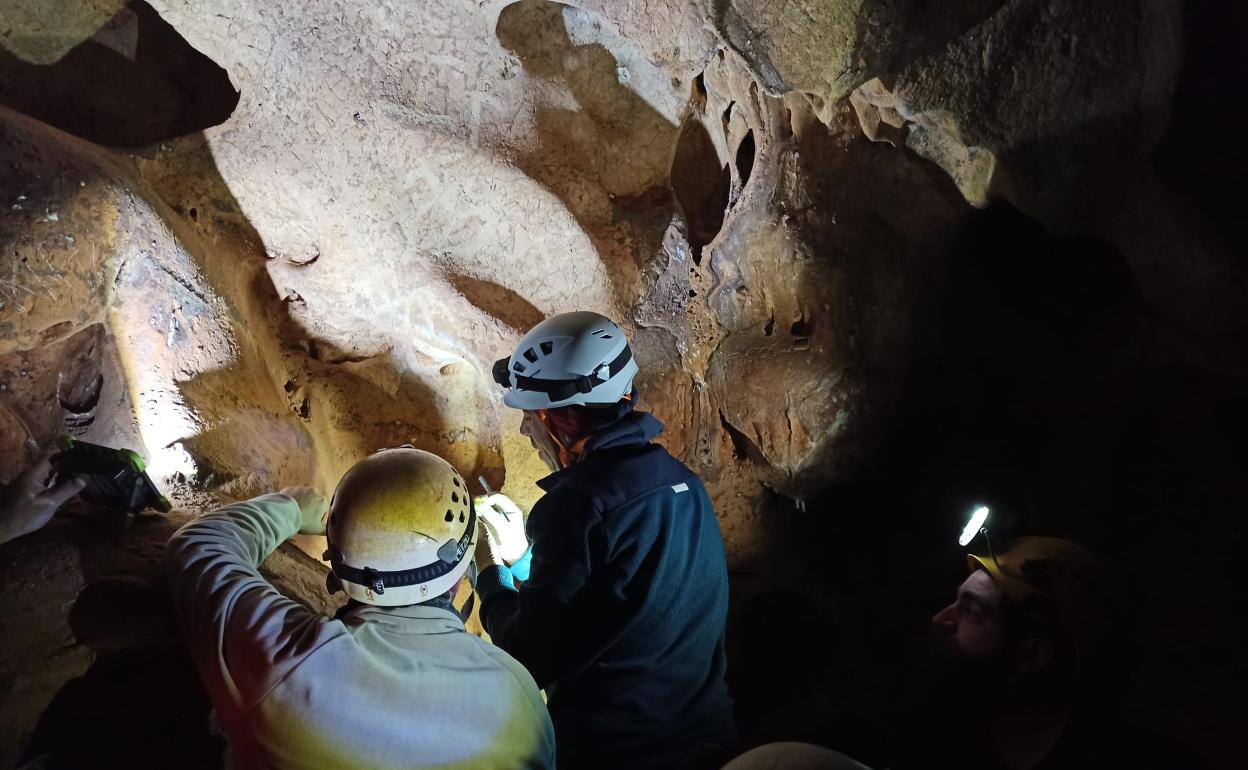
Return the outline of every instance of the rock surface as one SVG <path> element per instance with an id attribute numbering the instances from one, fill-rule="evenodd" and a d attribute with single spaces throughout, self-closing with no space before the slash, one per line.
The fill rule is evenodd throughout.
<path id="1" fill-rule="evenodd" d="M 1233 395 L 1247 374 L 1244 265 L 1233 249 L 1234 212 L 1203 184 L 1213 163 L 1198 150 L 1202 110 L 1226 69 L 1190 56 L 1189 15 L 1165 0 L 975 0 L 951 5 L 910 0 L 457 2 L 61 0 L 7 4 L 0 13 L 0 479 L 10 480 L 57 433 L 140 449 L 158 483 L 188 512 L 296 483 L 331 489 L 348 465 L 378 448 L 412 443 L 529 505 L 543 470 L 488 373 L 527 328 L 554 312 L 591 308 L 619 320 L 634 340 L 643 404 L 668 425 L 661 441 L 708 481 L 725 537 L 734 587 L 734 621 L 757 616 L 768 595 L 814 585 L 797 604 L 845 623 L 844 655 L 891 672 L 889 624 L 860 589 L 881 605 L 918 604 L 967 490 L 1004 489 L 1034 525 L 1119 540 L 1111 522 L 1130 524 L 1141 564 L 1166 527 L 1141 525 L 1124 511 L 1152 510 L 1157 522 L 1194 496 L 1159 484 L 1158 457 L 1229 463 L 1218 439 L 1242 411 Z M 155 583 L 93 590 L 149 567 L 168 528 L 152 527 L 130 548 L 62 528 L 5 547 L 16 574 L 55 563 L 47 607 L 10 590 L 11 619 L 34 630 L 0 659 L 8 673 L 61 649 L 42 677 L 6 679 L 4 758 L 39 744 L 39 710 L 98 653 L 60 612 L 95 595 L 106 606 L 160 593 Z M 108 650 L 145 650 L 159 639 L 161 665 L 180 666 L 165 621 L 147 619 Z M 866 704 L 876 697 L 843 681 L 830 689 Z M 1163 401 L 1186 419 L 1158 420 L 1152 410 Z"/>
<path id="2" fill-rule="evenodd" d="M 22 177 L 47 180 L 54 193 L 25 196 L 5 228 L 13 242 L 52 237 L 91 244 L 72 306 L 38 295 L 10 309 L 13 351 L 27 349 L 104 319 L 137 414 L 137 435 L 165 484 L 189 479 L 231 498 L 302 480 L 330 488 L 349 463 L 379 447 L 407 442 L 443 453 L 470 478 L 483 474 L 525 502 L 533 500 L 538 468 L 486 373 L 534 321 L 554 312 L 590 306 L 621 320 L 636 336 L 645 399 L 668 424 L 670 446 L 711 477 L 728 528 L 752 514 L 766 488 L 802 501 L 871 452 L 870 397 L 847 306 L 866 241 L 822 238 L 831 225 L 821 192 L 806 191 L 792 114 L 812 111 L 766 95 L 744 62 L 721 48 L 689 9 L 655 17 L 630 6 L 586 10 L 545 2 L 495 3 L 468 17 L 435 3 L 422 11 L 426 23 L 399 35 L 401 7 L 383 4 L 357 15 L 329 2 L 297 19 L 268 4 L 154 6 L 171 28 L 118 17 L 109 25 L 160 38 L 161 67 L 190 60 L 171 34 L 224 69 L 179 96 L 190 106 L 223 89 L 224 72 L 242 96 L 225 124 L 130 155 L 109 154 L 9 114 L 6 120 Z M 40 117 L 72 130 L 83 121 L 44 105 Z M 69 199 L 58 186 L 74 175 L 98 180 Z M 825 131 L 831 143 L 854 141 L 843 119 Z M 816 238 L 845 254 L 839 264 L 811 248 Z M 65 154 L 91 173 L 52 167 Z M 56 431 L 55 419 L 45 415 L 37 441 Z M 752 537 L 728 538 L 745 558 Z M 793 386 L 787 398 L 769 391 L 776 380 Z M 64 273 L 53 253 L 45 269 Z M 106 45 L 99 33 L 83 49 Z"/>
<path id="3" fill-rule="evenodd" d="M 190 516 L 177 512 L 166 516 L 144 515 L 123 532 L 112 522 L 91 516 L 59 518 L 39 533 L 0 547 L 0 631 L 6 643 L 0 669 L 4 707 L 0 723 L 0 764 L 8 768 L 46 756 L 54 757 L 57 767 L 219 767 L 221 746 L 209 731 L 209 703 L 196 686 L 194 673 L 182 649 L 162 569 L 165 541 Z M 329 615 L 338 607 L 325 592 L 323 567 L 292 546 L 283 546 L 267 560 L 261 570 L 283 593 Z"/>

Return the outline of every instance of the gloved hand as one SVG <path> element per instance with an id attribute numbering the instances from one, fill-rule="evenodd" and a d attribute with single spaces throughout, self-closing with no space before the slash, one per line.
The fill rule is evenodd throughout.
<path id="1" fill-rule="evenodd" d="M 325 535 L 329 503 L 323 495 L 313 487 L 300 486 L 283 488 L 280 492 L 293 498 L 299 506 L 301 514 L 301 525 L 298 533 L 308 535 Z"/>
<path id="2" fill-rule="evenodd" d="M 519 507 L 505 495 L 495 493 L 473 499 L 476 510 L 484 526 L 490 548 L 496 562 L 501 561 L 509 565 L 523 555 L 529 549 L 529 542 L 525 531 L 523 514 Z"/>

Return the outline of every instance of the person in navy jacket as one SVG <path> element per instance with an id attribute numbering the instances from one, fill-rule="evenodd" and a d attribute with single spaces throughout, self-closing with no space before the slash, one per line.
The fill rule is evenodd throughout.
<path id="1" fill-rule="evenodd" d="M 548 707 L 555 726 L 558 766 L 567 770 L 583 767 L 676 768 L 701 752 L 730 751 L 735 743 L 732 704 L 725 682 L 724 630 L 728 603 L 728 582 L 721 535 L 709 496 L 697 475 L 652 441 L 664 427 L 654 416 L 637 410 L 633 381 L 638 369 L 622 329 L 598 313 L 574 312 L 548 318 L 524 336 L 513 355 L 494 364 L 494 379 L 506 389 L 505 404 L 525 411 L 521 427 L 553 474 L 538 482 L 546 494 L 534 505 L 526 522 L 517 506 L 503 495 L 488 495 L 479 507 L 487 535 L 478 545 L 480 617 L 493 642 L 519 660 L 548 694 Z"/>

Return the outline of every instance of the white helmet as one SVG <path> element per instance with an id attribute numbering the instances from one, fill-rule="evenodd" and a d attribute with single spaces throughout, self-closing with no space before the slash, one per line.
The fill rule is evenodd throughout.
<path id="1" fill-rule="evenodd" d="M 341 479 L 334 493 L 327 524 L 328 555 L 333 572 L 350 598 L 376 606 L 400 606 L 424 602 L 442 595 L 452 588 L 471 566 L 477 527 L 475 510 L 462 478 L 449 463 L 433 454 L 409 446 L 379 451 L 355 464 Z"/>
<path id="2" fill-rule="evenodd" d="M 556 315 L 538 324 L 523 337 L 511 357 L 501 359 L 494 364 L 493 377 L 498 384 L 508 389 L 503 401 L 507 406 L 525 410 L 551 409 L 571 405 L 599 405 L 614 404 L 630 394 L 638 368 L 623 331 L 606 317 L 591 312 L 579 311 Z"/>

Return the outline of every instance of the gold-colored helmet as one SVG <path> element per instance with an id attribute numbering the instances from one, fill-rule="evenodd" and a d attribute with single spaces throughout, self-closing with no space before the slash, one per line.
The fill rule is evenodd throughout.
<path id="1" fill-rule="evenodd" d="M 409 447 L 382 450 L 358 462 L 340 480 L 332 500 L 327 524 L 328 554 L 333 572 L 348 595 L 361 602 L 379 606 L 398 606 L 420 603 L 438 597 L 454 586 L 471 566 L 477 530 L 476 514 L 462 478 L 448 462 L 430 453 Z"/>
<path id="2" fill-rule="evenodd" d="M 1018 603 L 1032 595 L 1049 599 L 1055 607 L 1058 621 L 1069 634 L 1082 664 L 1086 663 L 1102 646 L 1115 629 L 1123 611 L 1123 588 L 1116 573 L 1106 561 L 1085 546 L 1063 539 L 1040 536 L 1027 536 L 1012 541 L 1005 552 L 996 556 L 968 555 L 968 566 L 973 570 L 983 568 L 993 577 L 1008 601 Z"/>

